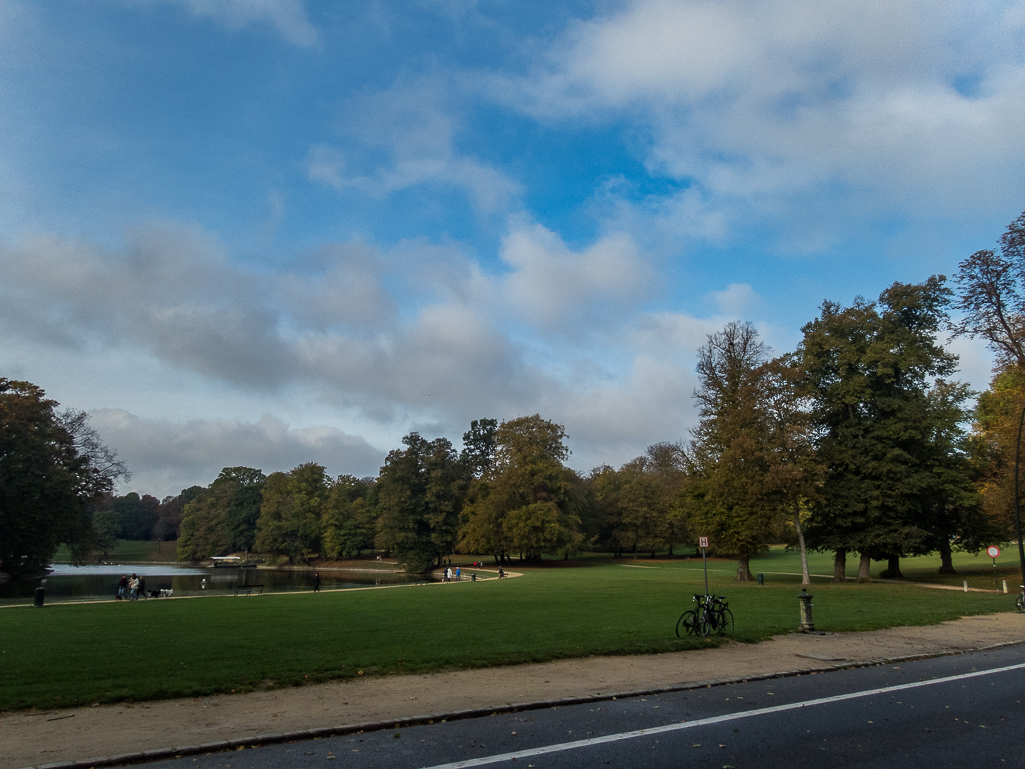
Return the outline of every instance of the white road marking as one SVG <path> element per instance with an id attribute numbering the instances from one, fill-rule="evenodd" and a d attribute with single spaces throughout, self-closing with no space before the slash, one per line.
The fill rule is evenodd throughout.
<path id="1" fill-rule="evenodd" d="M 816 699 L 679 723 L 576 741 L 546 746 L 434 766 L 427 769 L 463 769 L 581 748 L 640 737 L 722 723 L 747 718 L 882 694 L 1017 670 L 1025 669 L 1025 662 L 1000 668 L 917 682 Z"/>

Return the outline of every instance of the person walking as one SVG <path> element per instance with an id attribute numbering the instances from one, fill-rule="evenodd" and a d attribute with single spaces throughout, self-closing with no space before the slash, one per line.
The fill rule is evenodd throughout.
<path id="1" fill-rule="evenodd" d="M 129 600 L 137 600 L 139 589 L 139 581 L 137 575 L 133 573 L 128 583 L 130 594 Z"/>
<path id="2" fill-rule="evenodd" d="M 314 583 L 313 592 L 320 592 L 320 588 L 321 580 L 319 573 L 320 572 L 316 572 L 314 576 Z"/>
<path id="3" fill-rule="evenodd" d="M 128 580 L 127 575 L 122 575 L 117 586 L 116 596 L 116 600 L 124 600 L 127 596 Z"/>
<path id="4" fill-rule="evenodd" d="M 144 577 L 140 576 L 138 580 L 139 584 L 139 593 L 144 600 L 147 596 L 145 590 L 145 581 Z"/>

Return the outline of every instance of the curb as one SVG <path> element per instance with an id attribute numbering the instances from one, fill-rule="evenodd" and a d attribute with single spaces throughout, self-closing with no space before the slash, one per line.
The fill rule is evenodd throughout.
<path id="1" fill-rule="evenodd" d="M 774 673 L 705 680 L 661 687 L 575 697 L 567 697 L 454 711 L 379 721 L 259 735 L 250 738 L 224 740 L 201 744 L 158 749 L 75 761 L 43 764 L 25 769 L 87 769 L 134 764 L 200 754 L 234 751 L 274 744 L 358 733 L 378 731 L 509 713 L 584 704 L 744 683 L 793 677 L 814 673 L 823 673 L 988 651 L 1011 646 L 1025 644 L 1025 640 L 998 643 L 971 649 L 917 654 L 855 662 L 839 662 L 824 668 L 802 668 Z"/>

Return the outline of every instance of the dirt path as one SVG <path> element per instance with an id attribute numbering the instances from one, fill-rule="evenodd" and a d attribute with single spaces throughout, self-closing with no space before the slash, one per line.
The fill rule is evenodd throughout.
<path id="1" fill-rule="evenodd" d="M 825 670 L 851 663 L 978 649 L 1000 644 L 1025 642 L 1025 614 L 1000 614 L 962 619 L 933 626 L 893 628 L 876 632 L 778 636 L 759 645 L 731 644 L 720 648 L 658 655 L 583 659 L 427 675 L 393 676 L 257 693 L 54 711 L 37 711 L 0 715 L 0 769 L 14 769 L 216 742 L 312 729 L 386 721 L 567 697 L 584 697 L 801 670 Z"/>

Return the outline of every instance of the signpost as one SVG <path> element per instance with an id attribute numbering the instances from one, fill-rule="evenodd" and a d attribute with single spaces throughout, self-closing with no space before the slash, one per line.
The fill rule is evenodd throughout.
<path id="1" fill-rule="evenodd" d="M 996 545 L 987 547 L 987 554 L 993 559 L 994 577 L 995 589 L 998 594 L 1000 592 L 996 566 L 996 558 L 999 557 L 1001 551 Z"/>
<path id="2" fill-rule="evenodd" d="M 706 597 L 709 593 L 708 586 L 706 550 L 709 546 L 709 539 L 706 535 L 699 537 L 699 546 L 702 550 L 702 554 L 704 571 L 705 593 Z"/>

